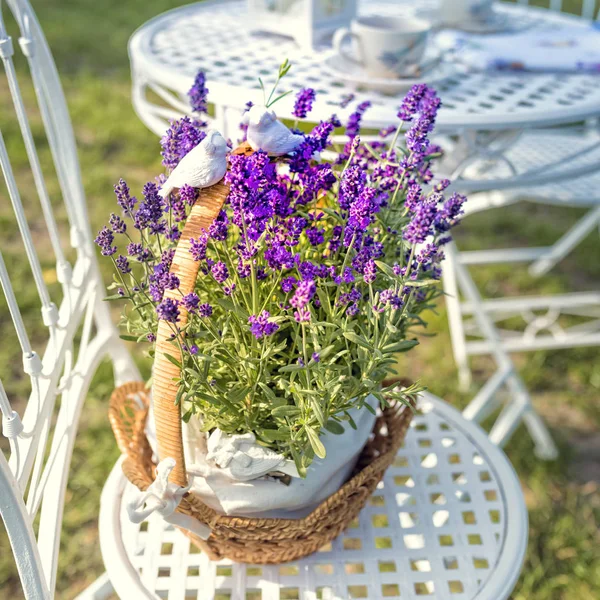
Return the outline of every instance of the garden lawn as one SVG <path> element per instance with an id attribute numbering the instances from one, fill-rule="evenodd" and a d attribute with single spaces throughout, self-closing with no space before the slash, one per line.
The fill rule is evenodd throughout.
<path id="1" fill-rule="evenodd" d="M 505 449 L 520 476 L 530 515 L 529 548 L 523 572 L 512 598 L 522 600 L 598 600 L 600 589 L 600 348 L 553 351 L 516 356 L 517 366 L 560 447 L 560 459 L 550 463 L 536 459 L 530 439 L 521 426 Z M 138 191 L 143 183 L 160 172 L 158 141 L 137 119 L 130 104 L 127 40 L 134 29 L 156 14 L 179 4 L 170 0 L 48 0 L 34 3 L 61 73 L 75 128 L 93 232 L 99 229 L 113 207 L 112 184 L 124 174 L 133 190 Z M 113 385 L 110 366 L 104 363 L 93 381 L 83 413 L 69 481 L 59 564 L 57 599 L 71 599 L 103 572 L 98 540 L 97 519 L 101 488 L 118 454 L 107 420 L 107 401 Z M 479 244 L 541 246 L 552 242 L 581 216 L 583 211 L 528 205 L 472 216 L 459 230 L 460 247 L 475 249 Z M 476 280 L 487 295 L 526 293 L 553 293 L 598 288 L 600 277 L 600 241 L 596 231 L 551 274 L 533 281 L 524 268 L 497 267 L 475 272 Z M 430 330 L 442 332 L 435 338 L 424 337 L 420 347 L 402 358 L 398 368 L 405 375 L 422 381 L 431 391 L 458 406 L 464 406 L 494 368 L 489 358 L 474 359 L 475 382 L 468 394 L 458 394 L 444 307 L 441 301 L 438 315 L 432 315 Z M 5 260 L 11 269 L 22 267 L 22 276 L 13 283 L 34 341 L 42 328 L 33 287 L 4 188 L 0 188 L 0 233 Z M 1 343 L 0 348 L 0 375 L 15 406 L 22 410 L 28 382 L 19 376 L 21 357 L 16 344 Z M 18 174 L 26 173 L 27 163 L 12 113 L 5 80 L 0 75 L 0 125 Z M 0 527 L 0 600 L 16 600 L 22 597 L 16 571 L 4 532 Z M 12 335 L 6 308 L 0 299 L 0 336 L 4 339 Z M 44 276 L 51 287 L 57 279 L 51 262 L 44 264 Z M 37 200 L 30 181 L 22 198 L 31 208 Z M 41 152 L 45 168 L 50 166 L 48 151 Z M 40 222 L 33 208 L 29 211 L 34 226 Z M 41 141 L 41 128 L 38 120 L 33 129 Z M 26 74 L 22 59 L 18 61 L 19 74 Z M 141 368 L 147 375 L 149 366 L 140 359 Z M 29 103 L 32 98 L 31 90 L 25 89 Z M 55 199 L 57 187 L 50 187 Z"/>

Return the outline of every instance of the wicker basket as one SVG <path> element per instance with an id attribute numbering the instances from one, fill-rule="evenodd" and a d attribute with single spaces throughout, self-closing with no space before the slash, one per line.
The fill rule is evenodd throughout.
<path id="1" fill-rule="evenodd" d="M 273 519 L 224 516 L 211 509 L 191 492 L 184 497 L 177 510 L 193 517 L 209 526 L 212 532 L 207 542 L 184 531 L 211 559 L 216 560 L 226 557 L 239 562 L 262 564 L 286 562 L 313 553 L 340 534 L 360 512 L 390 464 L 402 442 L 412 416 L 412 410 L 399 405 L 386 409 L 376 422 L 373 434 L 360 455 L 354 474 L 337 492 L 324 501 L 309 515 L 302 519 Z M 161 460 L 169 457 L 175 459 L 176 465 L 170 476 L 171 481 L 183 487 L 188 486 L 182 439 L 180 408 L 176 403 L 178 368 L 164 356 L 169 353 L 179 360 L 177 347 L 168 341 L 172 333 L 167 322 L 159 321 L 153 377 L 153 407 L 159 456 Z M 155 469 L 149 444 L 143 432 L 149 400 L 143 383 L 124 384 L 115 390 L 111 398 L 109 414 L 111 424 L 121 451 L 127 456 L 123 468 L 128 479 L 143 492 L 155 479 Z M 167 291 L 165 296 L 175 298 L 193 291 L 199 267 L 189 254 L 190 238 L 197 238 L 212 222 L 222 208 L 228 193 L 228 187 L 221 183 L 202 191 L 187 220 L 176 250 L 171 269 L 180 279 L 180 291 Z M 181 307 L 180 323 L 184 324 L 188 316 Z M 239 147 L 236 153 L 247 153 L 247 147 Z M 143 400 L 144 408 L 140 411 L 139 398 Z"/>

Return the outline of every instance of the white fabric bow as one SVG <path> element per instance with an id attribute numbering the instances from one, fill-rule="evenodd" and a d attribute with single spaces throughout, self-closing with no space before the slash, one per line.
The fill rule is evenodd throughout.
<path id="1" fill-rule="evenodd" d="M 177 462 L 171 458 L 167 458 L 158 463 L 156 478 L 154 482 L 149 486 L 145 492 L 139 492 L 126 506 L 129 518 L 134 523 L 140 523 L 149 517 L 153 512 L 157 512 L 167 522 L 191 532 L 205 540 L 211 535 L 211 529 L 191 516 L 176 512 L 182 498 L 189 490 L 191 486 L 183 487 L 179 486 L 169 481 L 169 476 Z"/>

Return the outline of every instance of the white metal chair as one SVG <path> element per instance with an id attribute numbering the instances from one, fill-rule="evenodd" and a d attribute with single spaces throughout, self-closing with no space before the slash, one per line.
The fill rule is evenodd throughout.
<path id="1" fill-rule="evenodd" d="M 470 194 L 466 209 L 467 216 L 487 209 L 506 207 L 522 201 L 589 209 L 587 213 L 552 246 L 470 251 L 459 252 L 455 246 L 451 247 L 444 269 L 446 299 L 454 355 L 459 372 L 459 383 L 464 390 L 471 385 L 470 355 L 491 354 L 499 369 L 464 411 L 465 416 L 481 422 L 498 404 L 497 393 L 505 383 L 511 389 L 511 395 L 490 434 L 494 441 L 503 445 L 523 419 L 536 444 L 536 453 L 549 459 L 556 455 L 556 449 L 542 421 L 533 408 L 528 392 L 515 370 L 509 352 L 600 345 L 600 290 L 560 295 L 483 299 L 466 267 L 506 263 L 530 262 L 529 271 L 533 278 L 547 273 L 600 224 L 600 132 L 596 121 L 582 126 L 526 132 L 514 145 L 503 148 L 497 157 L 490 156 L 491 161 L 477 165 L 463 164 L 457 168 L 462 176 L 456 184 Z M 585 0 L 580 5 L 582 17 L 591 19 L 598 15 L 597 1 Z M 502 329 L 499 323 L 516 315 L 524 321 L 522 331 Z M 576 326 L 564 327 L 558 322 L 562 314 L 586 318 Z M 560 159 L 564 154 L 572 158 L 584 174 L 580 176 Z M 529 171 L 527 176 L 517 177 L 512 186 L 507 183 L 517 170 L 515 164 Z M 565 4 L 560 0 L 550 0 L 548 10 L 562 10 Z M 559 177 L 565 167 L 570 173 L 570 178 Z M 535 169 L 536 163 L 545 165 L 543 169 Z M 530 4 L 529 0 L 517 0 L 522 4 Z"/>
<path id="2" fill-rule="evenodd" d="M 0 409 L 2 413 L 2 434 L 10 441 L 7 454 L 0 452 L 0 511 L 12 548 L 26 598 L 40 599 L 53 598 L 67 475 L 78 422 L 90 381 L 100 360 L 107 355 L 112 359 L 117 382 L 139 378 L 138 371 L 119 338 L 103 299 L 105 291 L 97 264 L 89 226 L 74 137 L 60 81 L 46 41 L 28 0 L 6 0 L 8 7 L 19 27 L 20 35 L 16 48 L 6 31 L 0 6 L 0 53 L 38 197 L 21 196 L 3 137 L 0 131 L 0 162 L 4 179 L 27 258 L 32 279 L 37 289 L 46 338 L 41 344 L 38 330 L 33 343 L 30 328 L 20 312 L 19 291 L 11 283 L 11 274 L 0 253 L 0 279 L 6 303 L 23 356 L 23 370 L 30 380 L 31 392 L 25 406 L 17 413 L 0 381 Z M 70 229 L 70 245 L 61 235 L 54 212 L 58 202 L 51 203 L 12 59 L 14 50 L 19 50 L 26 56 Z M 54 254 L 59 290 L 48 290 L 42 268 L 46 265 L 48 241 Z M 26 217 L 40 206 L 46 228 L 32 233 Z M 3 339 L 3 345 L 13 340 Z"/>
<path id="3" fill-rule="evenodd" d="M 439 600 L 504 600 L 509 597 L 518 578 L 527 543 L 527 512 L 518 480 L 508 460 L 477 425 L 466 420 L 457 410 L 430 394 L 424 392 L 419 401 L 420 414 L 415 416 L 405 443 L 366 507 L 346 531 L 318 552 L 306 558 L 281 565 L 246 565 L 224 560 L 215 563 L 191 545 L 189 539 L 155 514 L 141 524 L 131 523 L 125 508 L 137 491 L 115 467 L 103 492 L 100 517 L 100 540 L 107 571 L 119 597 L 129 599 L 207 600 L 228 599 L 277 600 L 300 600 L 366 598 L 370 600 L 435 598 Z"/>

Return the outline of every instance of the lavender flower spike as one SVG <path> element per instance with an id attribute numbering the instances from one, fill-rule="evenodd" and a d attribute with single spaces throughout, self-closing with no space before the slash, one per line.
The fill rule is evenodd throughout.
<path id="1" fill-rule="evenodd" d="M 260 315 L 252 315 L 247 319 L 250 326 L 250 330 L 256 339 L 260 339 L 264 336 L 271 336 L 279 329 L 279 325 L 270 320 L 270 313 L 264 309 Z"/>
<path id="2" fill-rule="evenodd" d="M 297 119 L 304 119 L 311 110 L 316 94 L 314 89 L 310 88 L 304 88 L 297 94 L 296 99 L 292 113 Z"/>
<path id="3" fill-rule="evenodd" d="M 111 256 L 117 252 L 117 247 L 112 245 L 114 240 L 114 235 L 110 229 L 105 226 L 100 231 L 94 241 L 99 246 L 101 250 L 101 254 L 105 256 Z"/>
<path id="4" fill-rule="evenodd" d="M 176 323 L 179 317 L 179 310 L 177 301 L 170 298 L 166 298 L 158 305 L 156 310 L 158 318 L 167 322 Z"/>
<path id="5" fill-rule="evenodd" d="M 195 78 L 194 83 L 188 92 L 188 96 L 193 112 L 202 113 L 207 113 L 207 98 L 208 90 L 205 84 L 207 80 L 203 71 L 199 71 Z"/>
<path id="6" fill-rule="evenodd" d="M 298 309 L 305 307 L 314 295 L 316 290 L 316 283 L 312 280 L 304 280 L 299 283 L 297 287 L 294 295 L 290 301 L 291 306 Z"/>

